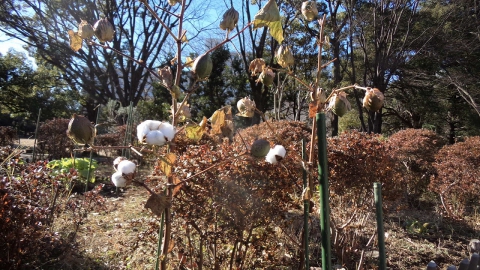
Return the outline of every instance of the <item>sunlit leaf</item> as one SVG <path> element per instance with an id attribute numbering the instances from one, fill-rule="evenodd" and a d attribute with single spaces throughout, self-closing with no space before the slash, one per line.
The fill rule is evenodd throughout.
<path id="1" fill-rule="evenodd" d="M 78 34 L 78 32 L 74 32 L 73 30 L 68 30 L 68 33 L 70 42 L 70 46 L 72 50 L 76 52 L 82 48 L 82 44 L 83 40 Z"/>
<path id="2" fill-rule="evenodd" d="M 310 102 L 309 105 L 309 116 L 310 118 L 314 118 L 316 115 L 318 107 L 316 102 Z"/>
<path id="3" fill-rule="evenodd" d="M 181 180 L 175 177 L 173 179 L 173 184 L 177 185 L 173 188 L 172 193 L 172 197 L 173 197 L 180 192 L 180 191 L 184 184 Z"/>
<path id="4" fill-rule="evenodd" d="M 186 57 L 186 62 L 184 63 L 184 67 L 188 67 L 192 68 L 193 67 L 194 59 L 193 59 L 190 57 Z"/>
<path id="5" fill-rule="evenodd" d="M 158 165 L 160 169 L 167 177 L 170 176 L 172 168 L 173 165 L 176 159 L 176 155 L 173 153 L 169 153 L 164 156 L 165 157 L 160 157 L 160 159 L 158 163 Z"/>
<path id="6" fill-rule="evenodd" d="M 200 141 L 203 135 L 205 130 L 205 126 L 203 127 L 197 124 L 193 123 L 189 123 L 185 128 L 185 130 L 187 138 L 195 142 L 196 142 Z"/>
<path id="7" fill-rule="evenodd" d="M 226 116 L 224 111 L 223 108 L 214 112 L 210 119 L 213 134 L 217 134 L 222 133 L 221 127 L 225 125 L 225 116 Z"/>
<path id="8" fill-rule="evenodd" d="M 269 28 L 271 36 L 277 40 L 280 44 L 284 39 L 283 34 L 283 30 L 281 20 L 281 18 L 278 7 L 275 0 L 269 0 L 267 4 L 255 15 L 253 23 L 253 28 L 254 30 L 258 28 L 266 26 Z"/>

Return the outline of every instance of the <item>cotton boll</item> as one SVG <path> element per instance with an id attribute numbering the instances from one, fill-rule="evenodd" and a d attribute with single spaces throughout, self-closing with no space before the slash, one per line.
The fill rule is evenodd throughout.
<path id="1" fill-rule="evenodd" d="M 162 122 L 157 120 L 147 120 L 143 122 L 148 126 L 148 128 L 151 130 L 158 130 L 159 128 L 162 124 Z"/>
<path id="2" fill-rule="evenodd" d="M 281 157 L 282 158 L 284 158 L 286 154 L 286 149 L 281 145 L 275 145 L 273 149 L 274 154 Z"/>
<path id="3" fill-rule="evenodd" d="M 116 187 L 125 187 L 126 185 L 126 179 L 125 179 L 120 171 L 118 171 L 112 175 L 112 181 Z"/>
<path id="4" fill-rule="evenodd" d="M 265 157 L 266 162 L 273 164 L 277 164 L 277 158 L 273 152 L 273 148 L 272 150 L 271 148 L 269 152 Z"/>
<path id="5" fill-rule="evenodd" d="M 166 142 L 164 134 L 160 131 L 158 130 L 154 130 L 149 132 L 148 132 L 146 136 L 146 143 L 149 144 L 153 145 L 157 145 L 161 146 L 165 144 Z"/>
<path id="6" fill-rule="evenodd" d="M 167 122 L 165 122 L 160 125 L 159 130 L 160 131 L 164 134 L 165 138 L 169 141 L 172 141 L 174 138 L 176 131 L 175 132 L 175 127 L 169 123 Z"/>
<path id="7" fill-rule="evenodd" d="M 139 141 L 139 142 L 143 143 L 143 141 L 145 137 L 150 130 L 147 124 L 148 123 L 143 122 L 137 126 L 137 137 Z"/>
<path id="8" fill-rule="evenodd" d="M 275 147 L 271 149 L 270 150 L 265 158 L 267 162 L 272 164 L 276 164 L 285 157 L 286 153 L 286 149 L 283 146 L 279 145 L 275 145 Z"/>
<path id="9" fill-rule="evenodd" d="M 118 172 L 120 172 L 124 174 L 129 174 L 134 172 L 136 168 L 136 164 L 131 161 L 127 160 L 122 160 L 118 165 Z"/>
<path id="10" fill-rule="evenodd" d="M 113 165 L 116 171 L 118 170 L 117 167 L 118 169 L 118 165 L 121 161 L 126 160 L 126 158 L 121 156 L 119 157 L 118 157 L 113 161 Z"/>

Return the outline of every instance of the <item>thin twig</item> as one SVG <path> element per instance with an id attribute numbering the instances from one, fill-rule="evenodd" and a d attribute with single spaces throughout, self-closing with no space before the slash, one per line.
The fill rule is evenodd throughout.
<path id="1" fill-rule="evenodd" d="M 159 23 L 160 22 L 167 32 L 177 41 L 180 39 L 176 37 L 176 36 L 171 30 L 163 21 L 158 15 L 150 6 L 146 0 L 140 0 L 138 1 L 142 2 L 145 6 L 156 19 Z M 183 13 L 182 14 L 183 16 Z"/>

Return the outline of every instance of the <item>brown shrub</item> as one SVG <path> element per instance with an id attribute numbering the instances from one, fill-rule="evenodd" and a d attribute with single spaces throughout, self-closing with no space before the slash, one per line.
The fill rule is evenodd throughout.
<path id="1" fill-rule="evenodd" d="M 66 133 L 70 119 L 54 119 L 52 120 L 48 120 L 41 124 L 37 133 L 38 149 L 40 154 L 48 154 L 48 156 L 54 159 L 59 159 L 65 157 L 69 157 L 73 148 L 74 148 L 74 143 L 71 139 L 67 137 Z"/>
<path id="2" fill-rule="evenodd" d="M 5 146 L 13 144 L 14 142 L 17 138 L 17 134 L 14 128 L 10 126 L 0 126 L 0 146 Z"/>
<path id="3" fill-rule="evenodd" d="M 416 199 L 427 190 L 430 180 L 431 175 L 436 171 L 433 165 L 436 153 L 445 145 L 446 141 L 441 137 L 431 130 L 421 129 L 405 129 L 390 136 L 387 141 L 392 155 L 397 161 L 396 163 L 402 174 L 406 194 L 409 200 Z"/>
<path id="4" fill-rule="evenodd" d="M 478 191 L 480 186 L 480 136 L 467 138 L 465 141 L 443 147 L 437 154 L 433 165 L 436 170 L 436 175 L 431 176 L 431 181 L 429 189 L 439 194 L 444 208 L 448 215 L 452 216 L 459 217 L 467 211 L 472 210 L 468 207 L 479 206 L 480 194 Z"/>

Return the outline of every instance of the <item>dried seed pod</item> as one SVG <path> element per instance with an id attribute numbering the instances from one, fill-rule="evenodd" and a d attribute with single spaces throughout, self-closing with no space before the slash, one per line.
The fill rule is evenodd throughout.
<path id="1" fill-rule="evenodd" d="M 294 64 L 294 60 L 295 62 L 293 55 L 290 50 L 289 46 L 281 45 L 280 45 L 275 55 L 275 56 L 277 60 L 278 64 L 284 68 L 286 68 Z"/>
<path id="2" fill-rule="evenodd" d="M 208 78 L 213 68 L 213 64 L 210 56 L 207 52 L 207 54 L 203 54 L 197 57 L 194 62 L 192 68 L 195 75 L 196 79 L 200 80 L 204 80 Z"/>
<path id="3" fill-rule="evenodd" d="M 264 69 L 257 80 L 256 81 L 256 82 L 260 82 L 266 86 L 269 86 L 273 84 L 273 79 L 274 81 L 275 74 L 272 69 L 268 68 L 264 68 Z"/>
<path id="4" fill-rule="evenodd" d="M 266 65 L 265 60 L 262 58 L 257 58 L 253 60 L 252 60 L 249 66 L 249 71 L 250 71 L 252 76 L 255 76 L 262 72 Z"/>
<path id="5" fill-rule="evenodd" d="M 232 31 L 236 26 L 239 18 L 239 14 L 233 7 L 229 9 L 223 14 L 223 18 L 221 22 L 220 23 L 220 28 L 223 30 Z"/>
<path id="6" fill-rule="evenodd" d="M 335 93 L 331 98 L 328 107 L 328 109 L 332 110 L 333 113 L 340 117 L 341 117 L 351 109 L 351 105 L 346 97 L 346 93 L 345 92 L 341 92 L 339 93 Z"/>
<path id="7" fill-rule="evenodd" d="M 254 141 L 251 147 L 250 152 L 252 156 L 261 158 L 266 157 L 270 150 L 270 144 L 267 140 L 263 139 L 259 139 L 255 141 Z"/>
<path id="8" fill-rule="evenodd" d="M 253 117 L 254 115 L 255 109 L 256 107 L 255 102 L 248 97 L 247 97 L 240 99 L 237 103 L 237 107 L 239 111 L 238 116 L 247 117 Z"/>
<path id="9" fill-rule="evenodd" d="M 317 6 L 315 1 L 305 1 L 304 3 L 303 1 L 301 8 L 301 12 L 305 19 L 309 21 L 312 21 L 316 19 L 318 15 L 318 11 Z"/>
<path id="10" fill-rule="evenodd" d="M 86 117 L 79 115 L 74 114 L 71 119 L 68 126 L 67 132 L 67 136 L 79 144 L 83 144 L 93 146 L 94 138 L 96 135 L 95 127 L 92 124 Z"/>
<path id="11" fill-rule="evenodd" d="M 363 100 L 363 106 L 368 110 L 372 112 L 376 112 L 380 110 L 384 103 L 384 94 L 379 90 L 380 89 L 367 87 L 364 99 Z"/>
<path id="12" fill-rule="evenodd" d="M 94 30 L 91 24 L 84 20 L 81 20 L 81 21 L 78 27 L 78 35 L 83 39 L 85 39 L 90 40 L 94 35 Z"/>
<path id="13" fill-rule="evenodd" d="M 107 42 L 111 42 L 113 40 L 115 32 L 113 25 L 105 18 L 97 21 L 93 27 L 95 35 L 100 42 L 101 43 Z"/>
<path id="14" fill-rule="evenodd" d="M 178 117 L 177 119 L 181 122 L 183 122 L 189 118 L 191 118 L 190 104 L 186 103 L 182 106 L 182 108 L 178 113 Z M 181 103 L 177 103 L 177 111 L 179 107 L 180 108 Z M 171 106 L 170 108 L 172 109 L 173 107 Z"/>
<path id="15" fill-rule="evenodd" d="M 182 4 L 181 3 L 181 1 L 179 0 L 168 0 L 168 4 L 171 6 L 173 6 L 177 4 L 178 3 Z"/>
<path id="16" fill-rule="evenodd" d="M 173 77 L 172 72 L 169 66 L 165 66 L 164 68 L 158 69 L 158 73 L 161 79 L 163 84 L 170 88 L 171 87 L 173 86 Z"/>

